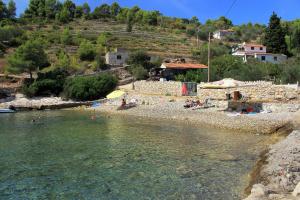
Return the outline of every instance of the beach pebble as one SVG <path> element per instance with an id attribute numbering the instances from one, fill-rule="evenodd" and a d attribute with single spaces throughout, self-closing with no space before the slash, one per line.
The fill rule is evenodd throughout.
<path id="1" fill-rule="evenodd" d="M 292 194 L 294 197 L 298 197 L 299 196 L 300 198 L 300 182 L 299 182 L 294 190 Z"/>

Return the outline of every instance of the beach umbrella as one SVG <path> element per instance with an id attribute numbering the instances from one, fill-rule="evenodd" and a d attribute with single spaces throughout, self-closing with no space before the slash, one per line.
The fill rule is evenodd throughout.
<path id="1" fill-rule="evenodd" d="M 106 96 L 107 99 L 113 99 L 121 97 L 121 96 L 125 95 L 125 92 L 121 90 L 116 90 Z"/>

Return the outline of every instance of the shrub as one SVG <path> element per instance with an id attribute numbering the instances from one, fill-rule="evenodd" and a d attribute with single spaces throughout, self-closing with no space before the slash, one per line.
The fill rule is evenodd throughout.
<path id="1" fill-rule="evenodd" d="M 117 80 L 114 76 L 107 74 L 104 74 L 93 77 L 77 77 L 71 78 L 67 80 L 64 86 L 64 93 L 66 97 L 71 99 L 78 100 L 86 101 L 87 100 L 93 100 L 98 99 L 104 97 L 110 92 L 116 88 L 117 84 Z"/>
<path id="2" fill-rule="evenodd" d="M 65 28 L 62 33 L 61 38 L 61 43 L 65 45 L 71 45 L 73 44 L 73 40 L 72 36 L 70 32 L 70 29 L 69 28 Z"/>
<path id="3" fill-rule="evenodd" d="M 107 69 L 107 66 L 104 59 L 101 55 L 97 55 L 96 58 L 96 69 L 100 69 L 103 70 Z"/>
<path id="4" fill-rule="evenodd" d="M 90 61 L 94 60 L 96 55 L 96 51 L 94 46 L 91 42 L 87 40 L 83 40 L 81 43 L 79 48 L 78 51 L 79 56 L 82 61 Z"/>
<path id="5" fill-rule="evenodd" d="M 68 75 L 68 74 L 65 70 L 61 69 L 57 69 L 52 71 L 44 73 L 38 73 L 38 78 L 33 82 L 26 82 L 22 88 L 22 91 L 26 96 L 31 97 L 37 96 L 54 95 L 59 95 L 63 90 L 63 86 Z"/>
<path id="6" fill-rule="evenodd" d="M 139 65 L 136 65 L 138 66 L 133 66 L 131 70 L 132 75 L 134 76 L 136 80 L 145 80 L 143 79 L 147 78 L 148 74 L 148 72 L 143 66 Z"/>

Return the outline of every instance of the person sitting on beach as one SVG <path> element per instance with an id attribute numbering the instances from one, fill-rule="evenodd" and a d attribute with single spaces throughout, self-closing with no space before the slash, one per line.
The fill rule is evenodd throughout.
<path id="1" fill-rule="evenodd" d="M 121 107 L 125 107 L 126 105 L 126 101 L 124 97 L 122 100 Z"/>
<path id="2" fill-rule="evenodd" d="M 184 108 L 188 108 L 192 107 L 192 100 L 191 102 L 188 98 L 185 102 Z"/>

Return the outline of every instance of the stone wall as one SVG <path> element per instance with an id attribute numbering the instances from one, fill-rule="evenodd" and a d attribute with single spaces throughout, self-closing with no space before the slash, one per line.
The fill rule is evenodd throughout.
<path id="1" fill-rule="evenodd" d="M 145 94 L 153 94 L 164 95 L 177 96 L 181 96 L 181 82 L 168 81 L 164 82 L 158 81 L 138 81 L 134 83 L 135 90 L 138 92 Z"/>
<path id="2" fill-rule="evenodd" d="M 239 91 L 242 95 L 244 97 L 247 99 L 266 102 L 270 101 L 274 101 L 278 100 L 283 101 L 295 99 L 299 98 L 299 93 L 300 91 L 295 89 L 283 86 L 277 85 L 268 85 L 261 84 L 259 85 L 246 85 L 241 87 L 226 89 L 201 89 L 199 85 L 198 88 L 198 96 L 202 99 L 209 97 L 213 99 L 221 100 L 225 100 L 226 98 L 226 93 L 230 93 L 232 96 L 234 91 Z"/>
<path id="3" fill-rule="evenodd" d="M 203 99 L 210 98 L 216 100 L 226 100 L 226 93 L 230 92 L 233 97 L 233 91 L 239 91 L 242 95 L 244 97 L 250 100 L 260 101 L 264 102 L 281 101 L 285 101 L 295 99 L 300 99 L 300 90 L 294 88 L 288 87 L 281 85 L 275 85 L 270 82 L 259 81 L 255 82 L 244 82 L 240 87 L 225 89 L 200 89 L 200 83 L 197 87 L 198 98 Z M 136 81 L 135 84 L 135 90 L 140 93 L 145 94 L 153 94 L 171 96 L 182 96 L 181 91 L 181 82 L 168 81 L 164 82 L 156 81 Z"/>

